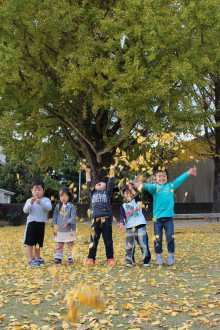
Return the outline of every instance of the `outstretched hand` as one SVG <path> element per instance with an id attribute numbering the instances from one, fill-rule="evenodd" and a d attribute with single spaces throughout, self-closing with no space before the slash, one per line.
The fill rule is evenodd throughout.
<path id="1" fill-rule="evenodd" d="M 133 187 L 137 189 L 138 188 L 142 185 L 142 182 L 140 181 L 133 181 Z"/>
<path id="2" fill-rule="evenodd" d="M 197 176 L 197 172 L 196 168 L 190 168 L 187 172 L 188 176 L 189 175 Z"/>

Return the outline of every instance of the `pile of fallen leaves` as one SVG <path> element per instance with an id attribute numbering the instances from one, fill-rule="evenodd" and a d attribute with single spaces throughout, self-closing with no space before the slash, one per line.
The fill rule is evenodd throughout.
<path id="1" fill-rule="evenodd" d="M 136 247 L 135 257 L 137 262 L 130 268 L 125 268 L 125 233 L 120 232 L 117 224 L 113 224 L 113 233 L 115 257 L 117 263 L 115 267 L 108 266 L 105 254 L 105 248 L 101 237 L 98 248 L 96 264 L 91 269 L 84 266 L 88 253 L 89 243 L 90 225 L 78 223 L 76 235 L 77 239 L 72 254 L 75 260 L 75 266 L 67 265 L 68 251 L 65 246 L 63 264 L 56 266 L 51 264 L 55 256 L 56 245 L 51 228 L 47 225 L 44 247 L 41 252 L 47 264 L 39 267 L 28 267 L 25 248 L 22 243 L 24 231 L 24 226 L 18 227 L 0 227 L 1 238 L 0 245 L 1 256 L 0 261 L 0 328 L 9 330 L 28 329 L 77 329 L 81 330 L 90 329 L 180 329 L 202 329 L 219 328 L 219 298 L 220 294 L 219 285 L 219 240 L 220 224 L 203 221 L 186 222 L 176 221 L 175 239 L 176 243 L 176 263 L 171 267 L 166 265 L 167 252 L 164 236 L 164 259 L 165 263 L 161 269 L 156 265 L 153 249 L 153 225 L 151 221 L 147 227 L 150 248 L 152 255 L 151 266 L 148 270 L 142 266 L 140 249 Z"/>

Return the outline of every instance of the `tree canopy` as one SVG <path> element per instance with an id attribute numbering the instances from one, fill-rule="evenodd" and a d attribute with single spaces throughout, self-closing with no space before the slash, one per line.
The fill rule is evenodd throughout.
<path id="1" fill-rule="evenodd" d="M 218 0 L 188 1 L 154 0 L 80 1 L 23 0 L 19 1 L 2 0 L 0 14 L 2 25 L 0 34 L 1 42 L 1 83 L 0 90 L 1 142 L 11 156 L 24 158 L 28 151 L 37 150 L 40 155 L 37 161 L 41 167 L 51 165 L 60 164 L 65 153 L 86 158 L 93 175 L 97 179 L 100 168 L 111 163 L 116 147 L 127 148 L 136 142 L 132 137 L 139 124 L 144 128 L 142 134 L 148 135 L 162 131 L 177 131 L 186 133 L 200 128 L 209 114 L 203 111 L 203 103 L 194 101 L 199 99 L 197 87 L 206 88 L 208 74 L 212 74 L 214 81 L 219 78 Z"/>

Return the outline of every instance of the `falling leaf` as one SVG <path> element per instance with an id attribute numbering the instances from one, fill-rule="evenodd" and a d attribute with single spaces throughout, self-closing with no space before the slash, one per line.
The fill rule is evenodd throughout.
<path id="1" fill-rule="evenodd" d="M 75 243 L 74 245 L 71 252 L 72 259 L 75 260 L 76 258 L 77 246 Z"/>
<path id="2" fill-rule="evenodd" d="M 73 188 L 74 184 L 75 183 L 71 183 L 69 187 L 71 190 Z"/>
<path id="3" fill-rule="evenodd" d="M 54 196 L 51 196 L 50 199 L 52 202 L 54 200 Z"/>
<path id="4" fill-rule="evenodd" d="M 57 278 L 58 278 L 58 274 L 56 265 L 51 265 L 53 266 L 48 267 L 48 271 L 52 277 Z"/>

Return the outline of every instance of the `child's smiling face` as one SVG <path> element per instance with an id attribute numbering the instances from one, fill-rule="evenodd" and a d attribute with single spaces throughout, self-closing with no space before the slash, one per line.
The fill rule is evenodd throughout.
<path id="1" fill-rule="evenodd" d="M 124 194 L 124 197 L 127 202 L 131 201 L 133 196 L 131 191 L 129 190 L 125 190 L 123 194 Z"/>
<path id="2" fill-rule="evenodd" d="M 155 177 L 155 182 L 160 185 L 166 184 L 167 182 L 167 173 L 164 171 L 160 171 L 162 172 L 158 172 Z"/>

